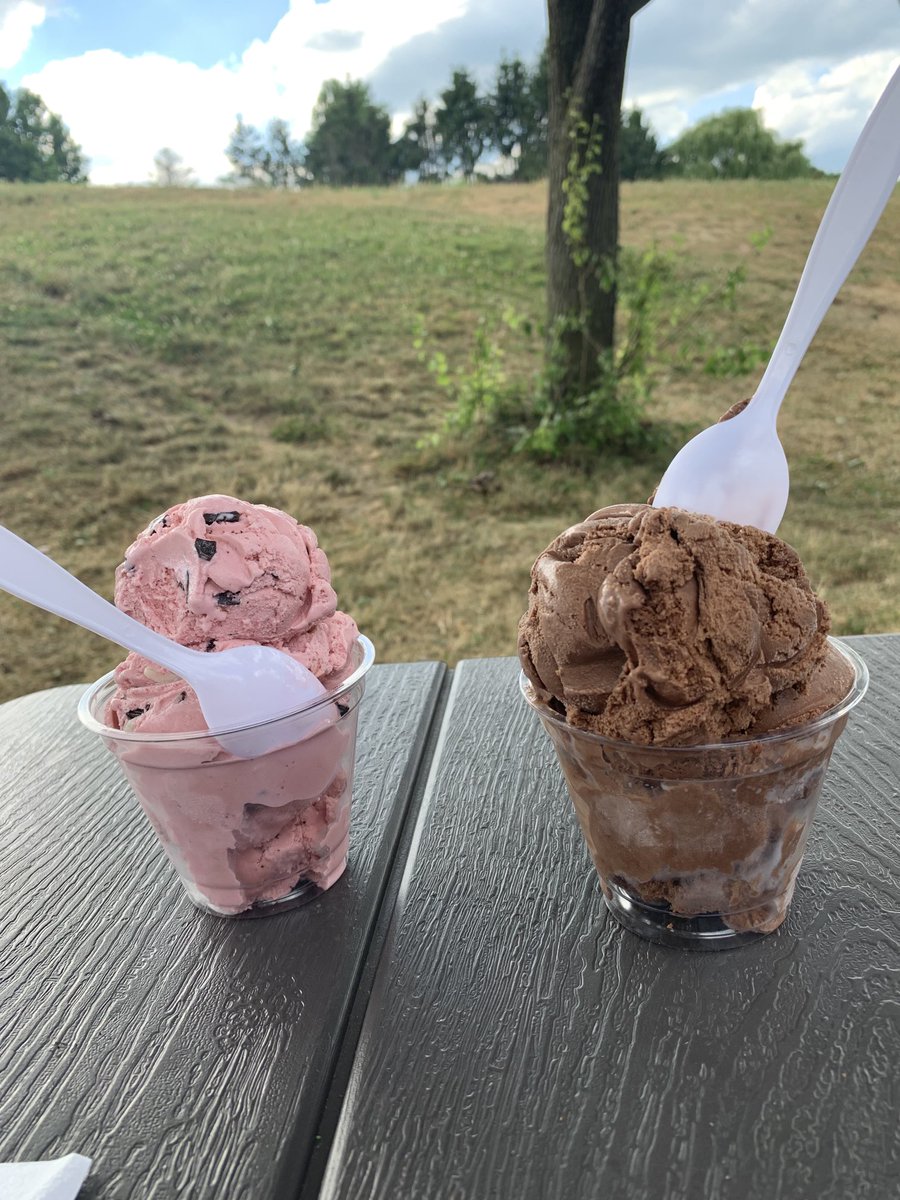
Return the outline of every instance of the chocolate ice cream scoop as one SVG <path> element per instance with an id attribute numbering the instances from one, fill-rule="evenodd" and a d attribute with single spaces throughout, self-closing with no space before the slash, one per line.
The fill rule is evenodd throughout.
<path id="1" fill-rule="evenodd" d="M 637 744 L 686 745 L 748 735 L 810 719 L 843 698 L 851 684 L 848 669 L 827 644 L 828 617 L 793 549 L 772 534 L 672 508 L 654 509 L 647 505 L 620 505 L 600 510 L 556 538 L 534 565 L 528 610 L 519 625 L 519 651 L 523 666 L 539 697 L 565 715 L 570 725 Z"/>

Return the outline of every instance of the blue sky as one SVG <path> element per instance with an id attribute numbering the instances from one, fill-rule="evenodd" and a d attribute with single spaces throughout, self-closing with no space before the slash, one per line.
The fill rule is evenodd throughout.
<path id="1" fill-rule="evenodd" d="M 149 51 L 209 67 L 220 61 L 239 57 L 253 39 L 267 39 L 288 7 L 284 0 L 154 0 L 145 3 L 139 0 L 70 0 L 59 4 L 45 4 L 49 16 L 35 29 L 27 51 L 15 68 L 5 72 L 6 81 L 13 86 L 51 60 L 70 58 L 105 46 L 132 57 Z"/>
<path id="2" fill-rule="evenodd" d="M 215 182 L 228 168 L 223 152 L 238 113 L 258 126 L 279 115 L 303 138 L 320 85 L 326 78 L 363 78 L 394 116 L 397 129 L 419 96 L 437 97 L 455 67 L 467 66 L 486 84 L 503 53 L 534 59 L 547 32 L 543 0 L 0 0 L 0 82 L 31 87 L 65 120 L 90 159 L 93 183 L 146 182 L 152 175 L 154 154 L 165 145 L 175 149 L 202 182 Z M 703 116 L 735 105 L 758 107 L 767 125 L 785 138 L 801 138 L 812 161 L 825 170 L 840 170 L 867 115 L 900 58 L 900 4 L 895 0 L 652 0 L 632 24 L 625 100 L 642 108 L 663 143 Z"/>

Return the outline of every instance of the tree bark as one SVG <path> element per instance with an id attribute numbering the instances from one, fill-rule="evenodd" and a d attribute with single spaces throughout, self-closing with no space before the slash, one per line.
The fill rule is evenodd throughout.
<path id="1" fill-rule="evenodd" d="M 597 380 L 602 353 L 613 349 L 616 300 L 615 267 L 619 234 L 619 137 L 622 97 L 631 18 L 651 0 L 548 0 L 549 190 L 547 237 L 547 300 L 551 339 L 558 332 L 559 376 L 555 385 L 558 402 L 585 392 Z M 598 170 L 587 177 L 587 203 L 584 215 L 584 249 L 591 259 L 583 268 L 573 262 L 571 241 L 564 228 L 566 209 L 565 183 L 577 148 L 571 133 L 580 121 L 599 139 Z M 583 147 L 575 170 L 585 167 Z"/>

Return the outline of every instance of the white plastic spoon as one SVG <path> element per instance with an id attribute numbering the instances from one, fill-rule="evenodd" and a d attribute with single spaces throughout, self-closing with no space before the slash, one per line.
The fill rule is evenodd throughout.
<path id="1" fill-rule="evenodd" d="M 789 492 L 788 464 L 776 431 L 776 418 L 783 398 L 820 323 L 869 238 L 900 176 L 900 67 L 886 87 L 862 131 L 832 195 L 815 238 L 786 321 L 771 358 L 753 398 L 741 414 L 703 430 L 678 452 L 663 476 L 653 501 L 655 507 L 674 506 L 775 532 L 783 516 Z"/>
<path id="2" fill-rule="evenodd" d="M 196 692 L 204 716 L 212 733 L 240 729 L 241 734 L 218 740 L 239 757 L 252 758 L 297 738 L 295 729 L 289 738 L 283 729 L 266 727 L 263 723 L 294 712 L 327 693 L 315 675 L 289 655 L 273 647 L 250 645 L 209 653 L 193 650 L 156 633 L 116 608 L 36 548 L 0 524 L 0 587 L 17 597 L 86 628 L 119 645 L 135 651 L 186 680 Z"/>

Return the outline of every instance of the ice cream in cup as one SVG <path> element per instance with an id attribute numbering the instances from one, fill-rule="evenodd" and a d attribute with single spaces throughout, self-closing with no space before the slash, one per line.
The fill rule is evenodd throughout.
<path id="1" fill-rule="evenodd" d="M 129 548 L 116 575 L 116 604 L 130 615 L 182 644 L 211 652 L 253 642 L 276 647 L 300 660 L 323 683 L 325 694 L 268 724 L 275 750 L 247 759 L 228 750 L 240 740 L 222 735 L 241 731 L 208 730 L 195 694 L 185 682 L 135 653 L 84 693 L 78 715 L 115 755 L 191 899 L 201 908 L 224 916 L 257 916 L 282 911 L 321 894 L 335 883 L 346 867 L 357 722 L 367 674 L 375 651 L 347 614 L 338 611 L 328 563 L 313 532 L 280 510 L 219 495 L 198 498 L 173 507 L 150 524 Z"/>
<path id="2" fill-rule="evenodd" d="M 797 554 L 775 535 L 675 509 L 621 505 L 599 511 L 555 539 L 534 565 L 529 606 L 518 631 L 522 690 L 552 740 L 610 911 L 629 930 L 662 944 L 725 949 L 776 930 L 786 917 L 832 748 L 868 685 L 866 666 L 853 650 L 827 637 L 828 611 L 814 594 Z"/>

